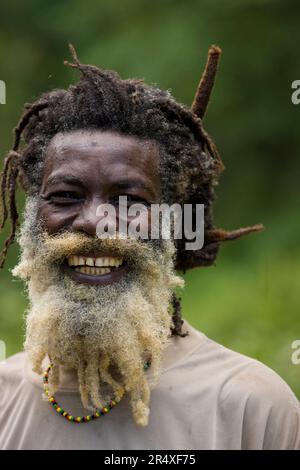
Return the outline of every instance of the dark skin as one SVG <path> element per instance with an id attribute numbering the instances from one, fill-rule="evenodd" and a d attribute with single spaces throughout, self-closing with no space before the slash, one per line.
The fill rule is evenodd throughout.
<path id="1" fill-rule="evenodd" d="M 158 170 L 159 164 L 159 153 L 157 145 L 152 142 L 147 142 L 132 136 L 125 136 L 109 131 L 94 131 L 79 130 L 63 134 L 59 134 L 54 137 L 47 148 L 40 195 L 38 218 L 42 223 L 43 227 L 49 234 L 54 235 L 63 230 L 74 232 L 80 232 L 90 236 L 96 236 L 96 228 L 100 218 L 96 214 L 96 209 L 100 204 L 109 203 L 118 206 L 119 196 L 127 196 L 128 203 L 142 203 L 146 205 L 153 203 L 159 203 L 161 198 L 161 184 Z M 67 266 L 67 270 L 75 281 L 94 284 L 107 284 L 118 280 L 125 272 L 127 266 L 121 266 L 112 272 L 101 276 L 92 276 L 75 271 Z M 91 256 L 105 256 L 105 253 L 90 253 Z"/>

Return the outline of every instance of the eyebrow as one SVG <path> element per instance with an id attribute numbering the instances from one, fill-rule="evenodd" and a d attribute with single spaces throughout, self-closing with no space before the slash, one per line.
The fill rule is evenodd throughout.
<path id="1" fill-rule="evenodd" d="M 123 190 L 135 188 L 143 189 L 144 190 L 151 194 L 151 195 L 155 200 L 155 194 L 152 188 L 145 182 L 139 179 L 129 178 L 130 179 L 119 180 L 113 183 L 113 185 Z M 46 184 L 47 186 L 62 183 L 84 187 L 86 186 L 81 179 L 77 177 L 70 175 L 62 175 L 58 174 L 49 177 Z"/>
<path id="2" fill-rule="evenodd" d="M 155 198 L 155 194 L 152 188 L 148 184 L 141 180 L 137 179 L 128 179 L 124 180 L 116 181 L 115 185 L 119 188 L 124 190 L 133 188 L 137 188 L 142 189 L 146 191 L 151 194 L 152 197 Z"/>
<path id="3" fill-rule="evenodd" d="M 57 184 L 62 183 L 68 184 L 82 186 L 83 188 L 84 184 L 83 182 L 80 178 L 70 175 L 52 175 L 54 176 L 50 176 L 47 181 L 47 185 L 53 185 Z"/>

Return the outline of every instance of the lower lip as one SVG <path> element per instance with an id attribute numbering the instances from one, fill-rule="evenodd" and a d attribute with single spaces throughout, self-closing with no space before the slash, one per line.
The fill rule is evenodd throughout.
<path id="1" fill-rule="evenodd" d="M 114 269 L 110 272 L 102 275 L 91 275 L 75 271 L 75 269 L 66 264 L 63 264 L 63 270 L 75 281 L 79 283 L 89 284 L 94 285 L 106 285 L 111 284 L 120 280 L 126 273 L 128 269 L 126 263 L 119 267 Z"/>

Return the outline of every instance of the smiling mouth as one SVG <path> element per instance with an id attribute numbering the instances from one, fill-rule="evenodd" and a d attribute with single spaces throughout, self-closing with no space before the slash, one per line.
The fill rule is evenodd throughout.
<path id="1" fill-rule="evenodd" d="M 121 257 L 113 256 L 112 255 L 108 256 L 90 256 L 78 254 L 69 256 L 64 262 L 63 267 L 64 271 L 74 280 L 78 282 L 92 284 L 109 284 L 118 280 L 124 275 L 127 270 L 127 265 Z"/>

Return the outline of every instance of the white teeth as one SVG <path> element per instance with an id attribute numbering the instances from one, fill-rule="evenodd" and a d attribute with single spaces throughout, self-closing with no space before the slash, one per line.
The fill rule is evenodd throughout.
<path id="1" fill-rule="evenodd" d="M 98 268 L 100 272 L 100 274 L 105 274 L 111 272 L 111 269 L 109 268 Z"/>
<path id="2" fill-rule="evenodd" d="M 68 257 L 68 265 L 71 266 L 82 266 L 95 267 L 95 266 L 99 268 L 102 267 L 119 267 L 123 262 L 124 261 L 120 258 L 112 257 L 98 257 L 96 258 L 79 256 L 75 255 L 72 255 Z"/>
<path id="3" fill-rule="evenodd" d="M 71 265 L 76 265 L 77 263 L 77 259 L 78 257 L 74 255 L 73 255 L 69 257 L 68 260 L 68 264 Z"/>
<path id="4" fill-rule="evenodd" d="M 94 267 L 82 266 L 80 267 L 76 267 L 75 269 L 76 271 L 84 274 L 93 275 L 97 276 L 105 274 L 110 272 L 112 270 L 109 268 L 102 268 Z"/>

